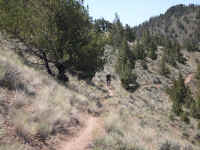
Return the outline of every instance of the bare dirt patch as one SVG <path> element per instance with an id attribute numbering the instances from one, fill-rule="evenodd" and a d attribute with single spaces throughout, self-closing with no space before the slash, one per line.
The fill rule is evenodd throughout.
<path id="1" fill-rule="evenodd" d="M 59 148 L 59 150 L 85 150 L 89 148 L 90 144 L 92 144 L 94 137 L 102 133 L 101 131 L 103 130 L 102 123 L 100 119 L 95 117 L 89 116 L 85 122 L 86 125 L 80 131 L 75 137 L 73 137 L 68 141 L 62 142 Z"/>

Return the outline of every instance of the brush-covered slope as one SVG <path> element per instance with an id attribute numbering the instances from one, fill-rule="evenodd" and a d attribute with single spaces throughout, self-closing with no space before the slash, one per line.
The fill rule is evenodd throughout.
<path id="1" fill-rule="evenodd" d="M 70 136 L 79 129 L 82 124 L 80 115 L 87 111 L 93 104 L 93 102 L 89 102 L 87 97 L 69 89 L 57 82 L 45 72 L 34 69 L 26 64 L 23 58 L 14 52 L 18 49 L 26 48 L 23 44 L 17 40 L 11 40 L 1 34 L 0 37 L 0 150 L 28 150 L 51 149 L 55 149 L 60 140 L 64 137 Z"/>
<path id="2" fill-rule="evenodd" d="M 163 150 L 198 150 L 200 137 L 199 133 L 198 120 L 191 117 L 189 110 L 184 107 L 184 111 L 187 112 L 187 122 L 184 122 L 184 118 L 177 116 L 172 113 L 172 107 L 173 103 L 166 91 L 168 87 L 172 86 L 174 79 L 178 79 L 180 72 L 187 82 L 186 86 L 191 89 L 193 95 L 196 94 L 198 80 L 194 78 L 200 56 L 200 52 L 189 52 L 181 49 L 181 52 L 186 60 L 184 64 L 177 62 L 175 66 L 166 63 L 170 73 L 167 76 L 160 74 L 160 66 L 163 54 L 166 48 L 159 46 L 156 52 L 157 58 L 153 60 L 146 56 L 143 60 L 137 59 L 133 71 L 137 76 L 138 88 L 133 92 L 128 92 L 122 87 L 120 79 L 118 75 L 115 71 L 117 57 L 116 50 L 111 46 L 106 46 L 105 53 L 108 59 L 103 71 L 97 72 L 92 80 L 88 82 L 77 78 L 66 72 L 69 78 L 69 82 L 63 85 L 50 76 L 43 70 L 44 66 L 37 63 L 39 63 L 35 57 L 25 53 L 17 55 L 16 52 L 26 52 L 26 46 L 18 40 L 12 40 L 1 34 L 0 37 L 0 150 L 34 150 L 45 149 L 49 150 L 58 149 L 57 145 L 62 140 L 66 144 L 73 135 L 81 134 L 82 125 L 87 126 L 87 120 L 85 116 L 96 115 L 102 124 L 100 125 L 103 129 L 102 136 L 96 136 L 96 131 L 90 135 L 93 139 L 84 150 L 88 149 L 93 150 Z M 108 71 L 112 74 L 111 89 L 106 88 L 106 75 Z M 159 31 L 164 35 L 171 36 L 165 31 Z M 142 29 L 143 25 L 138 28 L 138 32 Z M 165 21 L 162 26 L 164 26 L 169 21 Z M 197 8 L 190 5 L 189 8 Z M 147 51 L 145 46 L 142 50 Z M 173 8 L 181 7 L 183 10 L 182 5 Z M 168 13 L 173 11 L 172 7 Z M 179 38 L 180 42 L 184 39 Z M 177 21 L 172 21 L 172 24 Z M 144 68 L 144 61 L 146 65 Z"/>
<path id="3" fill-rule="evenodd" d="M 141 33 L 145 30 L 149 30 L 151 34 L 156 35 L 160 35 L 168 38 L 177 40 L 180 44 L 184 45 L 186 41 L 190 40 L 188 41 L 200 42 L 200 6 L 192 5 L 187 6 L 183 5 L 177 5 L 168 9 L 165 14 L 161 14 L 160 16 L 152 17 L 149 21 L 145 22 L 137 27 L 135 27 L 135 32 L 136 30 L 137 35 L 141 35 Z"/>
<path id="4" fill-rule="evenodd" d="M 140 60 L 136 61 L 135 71 L 138 77 L 139 88 L 134 92 L 128 92 L 122 87 L 118 76 L 114 71 L 115 61 L 115 55 L 113 55 L 113 48 L 110 46 L 106 47 L 110 60 L 105 66 L 103 71 L 97 73 L 92 82 L 88 83 L 69 74 L 70 81 L 67 86 L 61 85 L 41 70 L 36 70 L 23 64 L 27 62 L 21 57 L 17 55 L 14 51 L 20 48 L 26 48 L 17 40 L 10 40 L 1 35 L 0 64 L 0 123 L 0 150 L 15 150 L 16 148 L 20 150 L 59 149 L 57 146 L 63 140 L 66 144 L 73 134 L 77 134 L 83 123 L 87 126 L 87 122 L 84 114 L 87 113 L 97 116 L 103 122 L 101 126 L 104 130 L 100 136 L 94 136 L 93 143 L 87 148 L 91 150 L 119 150 L 142 149 L 161 150 L 169 148 L 177 150 L 185 148 L 187 150 L 198 150 L 198 144 L 199 138 L 197 121 L 191 118 L 190 124 L 186 124 L 178 117 L 171 114 L 171 101 L 166 93 L 166 87 L 170 86 L 174 77 L 178 77 L 180 71 L 185 78 L 191 73 L 196 71 L 196 60 L 200 58 L 200 52 L 187 53 L 187 51 L 183 51 L 184 55 L 188 60 L 185 65 L 177 63 L 176 68 L 169 66 L 171 74 L 167 77 L 160 75 L 158 70 L 161 57 L 163 52 L 161 46 L 157 52 L 158 56 L 157 60 L 146 59 L 147 65 L 146 69 L 143 68 Z M 110 97 L 106 87 L 105 76 L 108 71 L 112 73 L 113 77 L 111 90 L 113 95 Z M 196 88 L 196 80 L 193 78 L 187 86 Z M 96 131 L 91 135 L 97 135 Z"/>

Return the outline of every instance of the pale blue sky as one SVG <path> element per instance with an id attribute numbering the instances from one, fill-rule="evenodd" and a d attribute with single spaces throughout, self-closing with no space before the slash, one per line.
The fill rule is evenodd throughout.
<path id="1" fill-rule="evenodd" d="M 100 18 L 104 17 L 106 20 L 113 21 L 116 12 L 117 12 L 123 24 L 128 24 L 132 26 L 134 26 L 140 24 L 145 21 L 149 19 L 150 17 L 159 15 L 160 14 L 166 12 L 166 10 L 172 6 L 179 4 L 187 4 L 185 5 L 192 4 L 200 5 L 200 0 L 85 0 L 85 4 L 89 4 L 89 9 L 90 15 L 94 18 Z"/>

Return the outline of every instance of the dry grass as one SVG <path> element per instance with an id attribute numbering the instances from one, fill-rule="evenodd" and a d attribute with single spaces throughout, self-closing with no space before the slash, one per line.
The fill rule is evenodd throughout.
<path id="1" fill-rule="evenodd" d="M 0 117 L 0 122 L 9 118 L 9 123 L 13 125 L 15 133 L 21 139 L 21 143 L 11 142 L 13 145 L 5 144 L 0 146 L 0 150 L 14 150 L 17 146 L 19 150 L 26 150 L 26 147 L 22 144 L 23 142 L 30 143 L 35 138 L 39 138 L 40 142 L 46 142 L 50 139 L 59 135 L 68 135 L 70 127 L 76 127 L 81 122 L 77 121 L 73 122 L 73 120 L 79 120 L 80 114 L 84 112 L 90 112 L 93 114 L 97 114 L 100 108 L 97 104 L 102 102 L 104 110 L 109 109 L 104 113 L 105 127 L 106 135 L 95 140 L 93 150 L 99 150 L 163 150 L 162 147 L 166 146 L 166 141 L 170 141 L 170 144 L 175 145 L 179 145 L 184 150 L 193 150 L 189 147 L 185 147 L 185 145 L 190 145 L 190 142 L 182 138 L 182 132 L 176 127 L 170 126 L 170 122 L 167 115 L 168 112 L 164 111 L 159 114 L 150 109 L 147 110 L 147 106 L 143 104 L 141 99 L 136 99 L 133 105 L 128 102 L 130 94 L 124 91 L 119 87 L 117 82 L 113 82 L 115 96 L 107 99 L 104 86 L 98 88 L 79 81 L 72 77 L 71 84 L 75 87 L 67 88 L 59 84 L 45 73 L 39 72 L 23 64 L 19 57 L 14 53 L 5 47 L 2 50 L 0 44 L 0 79 L 9 83 L 9 86 L 4 86 L 0 83 Z M 1 130 L 0 128 L 0 135 L 5 133 L 6 127 Z M 162 108 L 169 105 L 167 101 L 162 104 Z M 9 74 L 11 74 L 11 78 L 7 79 Z M 23 85 L 21 89 L 19 84 Z M 139 108 L 136 109 L 136 103 Z M 147 102 L 151 102 L 150 98 Z M 12 88 L 8 89 L 10 85 Z M 172 150 L 176 149 L 168 149 Z"/>
<path id="2" fill-rule="evenodd" d="M 17 143 L 7 144 L 0 145 L 0 150 L 17 150 L 15 149 L 20 150 L 29 150 L 31 149 L 27 147 L 29 146 L 21 145 L 23 144 L 19 143 L 15 142 Z"/>
<path id="3" fill-rule="evenodd" d="M 24 65 L 20 58 L 5 45 L 5 47 L 0 48 L 0 96 L 2 96 L 1 90 L 5 92 L 3 100 L 0 100 L 0 108 L 2 105 L 4 109 L 0 110 L 0 115 L 3 114 L 4 116 L 9 118 L 9 122 L 13 127 L 17 136 L 21 139 L 22 143 L 31 143 L 34 138 L 39 138 L 40 142 L 45 142 L 47 140 L 60 134 L 65 135 L 69 134 L 69 128 L 72 126 L 76 127 L 76 126 L 80 125 L 72 123 L 73 119 L 77 117 L 80 111 L 84 111 L 88 109 L 89 105 L 88 100 L 86 97 L 74 92 L 59 84 L 45 73 L 39 72 L 34 69 Z M 4 146 L 0 146 L 0 150 L 14 150 L 14 146 L 6 145 L 6 142 Z M 17 146 L 19 150 L 25 150 L 23 144 L 18 143 Z"/>
<path id="4" fill-rule="evenodd" d="M 122 150 L 120 149 L 127 150 L 142 149 L 147 150 L 145 149 L 152 150 L 189 150 L 187 149 L 195 150 L 196 147 L 191 146 L 191 144 L 186 140 L 182 138 L 178 135 L 180 134 L 178 130 L 176 131 L 173 129 L 156 126 L 156 120 L 153 119 L 155 118 L 151 118 L 147 119 L 152 115 L 141 114 L 139 117 L 135 115 L 130 113 L 132 111 L 127 108 L 125 110 L 124 108 L 120 108 L 120 109 L 116 111 L 112 111 L 105 116 L 104 117 L 106 134 L 105 136 L 101 138 L 97 138 L 94 143 L 94 150 L 102 150 L 100 149 L 109 150 Z M 163 122 L 164 125 L 168 124 L 167 122 Z M 152 124 L 151 121 L 154 122 L 155 125 Z"/>

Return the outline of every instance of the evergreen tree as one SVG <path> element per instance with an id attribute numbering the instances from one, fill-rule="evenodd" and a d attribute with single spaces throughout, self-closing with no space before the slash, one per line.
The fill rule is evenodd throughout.
<path id="1" fill-rule="evenodd" d="M 156 55 L 157 50 L 157 46 L 155 41 L 154 40 L 155 38 L 154 37 L 150 35 L 149 30 L 145 30 L 142 34 L 142 39 L 141 41 L 143 45 L 144 49 L 144 51 L 143 49 L 144 53 L 147 53 L 147 56 L 152 59 L 154 60 L 157 59 L 157 53 Z"/>
<path id="2" fill-rule="evenodd" d="M 137 77 L 136 75 L 132 73 L 133 68 L 134 70 L 135 62 L 134 57 L 132 55 L 126 40 L 124 39 L 122 43 L 122 45 L 120 49 L 119 50 L 117 63 L 115 69 L 119 76 L 123 87 L 128 90 L 134 90 L 137 86 L 137 85 L 136 81 Z"/>
<path id="3" fill-rule="evenodd" d="M 180 63 L 185 64 L 186 62 L 186 60 L 181 52 L 181 50 L 180 43 L 179 45 L 176 41 L 174 45 L 173 48 L 174 46 L 173 51 L 175 52 L 176 60 Z"/>
<path id="4" fill-rule="evenodd" d="M 97 71 L 101 69 L 104 63 L 103 57 L 104 47 L 104 43 L 102 37 L 99 33 L 94 32 L 91 20 L 89 16 L 88 11 L 84 6 L 82 0 L 66 0 L 44 0 L 46 1 L 34 0 L 27 1 L 21 0 L 2 0 L 0 3 L 0 19 L 5 21 L 0 21 L 0 28 L 12 34 L 18 38 L 22 41 L 29 47 L 29 51 L 43 61 L 46 68 L 49 74 L 54 75 L 51 66 L 55 66 L 58 71 L 58 78 L 61 80 L 67 80 L 65 73 L 66 69 L 87 74 L 89 78 Z M 87 58 L 87 61 L 84 59 Z"/>
<path id="5" fill-rule="evenodd" d="M 169 76 L 167 75 L 171 72 L 170 71 L 168 67 L 166 64 L 166 57 L 164 53 L 163 56 L 162 56 L 159 69 L 160 69 L 160 74 L 165 76 Z"/>
<path id="6" fill-rule="evenodd" d="M 149 45 L 148 51 L 148 55 L 152 60 L 156 60 L 157 58 L 157 53 L 156 55 L 157 50 L 157 46 L 152 40 Z"/>
<path id="7" fill-rule="evenodd" d="M 128 41 L 133 42 L 134 41 L 136 37 L 135 33 L 131 27 L 127 24 L 126 23 L 124 31 L 124 35 Z"/>
<path id="8" fill-rule="evenodd" d="M 120 48 L 122 42 L 124 37 L 124 31 L 123 26 L 118 15 L 119 14 L 115 14 L 115 18 L 113 24 L 111 32 L 110 36 L 111 35 L 112 46 L 113 45 L 115 49 L 118 48 Z"/>
<path id="9" fill-rule="evenodd" d="M 191 105 L 193 101 L 193 99 L 192 99 L 190 90 L 186 87 L 184 83 L 184 79 L 181 74 L 179 74 L 179 78 L 176 80 L 174 80 L 173 86 L 169 89 L 168 90 L 168 94 L 170 95 L 170 99 L 171 99 L 173 103 L 172 110 L 175 114 L 180 115 L 183 111 L 183 109 L 182 109 L 185 104 L 187 104 Z"/>
<path id="10" fill-rule="evenodd" d="M 96 19 L 94 22 L 94 27 L 97 32 L 107 32 L 111 31 L 112 27 L 112 24 L 108 21 L 103 18 L 99 18 L 101 19 Z"/>
<path id="11" fill-rule="evenodd" d="M 147 55 L 144 44 L 139 41 L 137 41 L 137 43 L 133 48 L 133 50 L 132 50 L 136 59 L 139 60 L 137 59 L 144 60 L 145 59 Z"/>

